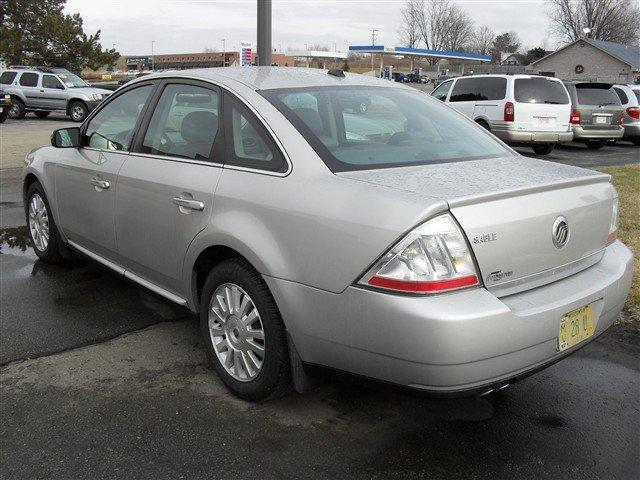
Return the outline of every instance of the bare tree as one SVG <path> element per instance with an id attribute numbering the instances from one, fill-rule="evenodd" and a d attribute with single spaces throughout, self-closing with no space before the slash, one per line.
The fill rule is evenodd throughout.
<path id="1" fill-rule="evenodd" d="M 414 48 L 419 44 L 421 37 L 421 32 L 419 26 L 420 13 L 424 8 L 424 2 L 420 0 L 407 0 L 405 6 L 401 8 L 401 25 L 397 32 L 401 43 L 409 47 Z"/>
<path id="2" fill-rule="evenodd" d="M 447 49 L 452 50 L 459 50 L 465 47 L 473 32 L 473 23 L 467 13 L 462 10 L 451 0 L 430 0 L 426 2 L 422 0 L 413 0 L 411 3 L 421 38 L 428 49 L 441 50 Z M 429 60 L 430 64 L 434 64 L 439 60 L 434 58 Z"/>
<path id="3" fill-rule="evenodd" d="M 572 41 L 584 36 L 591 38 L 622 43 L 636 44 L 640 38 L 640 24 L 638 20 L 640 16 L 640 8 L 637 0 L 548 0 L 548 9 L 547 13 L 552 25 L 552 31 L 564 41 Z"/>
<path id="4" fill-rule="evenodd" d="M 470 49 L 479 53 L 484 54 L 488 54 L 490 51 L 496 36 L 495 32 L 491 28 L 487 26 L 482 26 L 475 31 L 475 32 L 470 43 Z"/>
<path id="5" fill-rule="evenodd" d="M 455 4 L 451 4 L 447 11 L 445 37 L 444 45 L 446 49 L 454 51 L 458 50 L 462 50 L 469 46 L 472 37 L 474 32 L 474 26 L 473 22 L 467 13 L 462 10 Z"/>

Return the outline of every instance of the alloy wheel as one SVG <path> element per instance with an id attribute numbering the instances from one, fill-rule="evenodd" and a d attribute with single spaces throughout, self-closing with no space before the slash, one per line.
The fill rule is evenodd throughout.
<path id="1" fill-rule="evenodd" d="M 29 228 L 34 245 L 38 250 L 42 252 L 46 251 L 49 243 L 49 222 L 47 209 L 42 198 L 36 193 L 31 198 L 29 204 Z"/>
<path id="2" fill-rule="evenodd" d="M 75 105 L 71 110 L 71 116 L 73 120 L 79 121 L 83 119 L 84 117 L 84 110 L 82 106 L 78 105 Z"/>
<path id="3" fill-rule="evenodd" d="M 265 355 L 265 341 L 263 324 L 256 306 L 250 296 L 240 287 L 233 283 L 224 283 L 216 289 L 210 301 L 208 319 L 209 332 L 214 350 L 218 359 L 228 374 L 238 381 L 247 382 L 256 378 L 262 369 Z"/>

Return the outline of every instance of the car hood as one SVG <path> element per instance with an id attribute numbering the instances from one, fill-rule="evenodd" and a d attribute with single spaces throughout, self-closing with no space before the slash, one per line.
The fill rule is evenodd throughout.
<path id="1" fill-rule="evenodd" d="M 505 157 L 417 166 L 341 172 L 336 175 L 342 177 L 404 191 L 430 198 L 447 201 L 451 206 L 472 203 L 483 200 L 544 190 L 563 185 L 593 183 L 609 180 L 609 175 L 577 167 L 520 156 Z"/>
<path id="2" fill-rule="evenodd" d="M 113 93 L 112 91 L 105 89 L 98 88 L 94 87 L 82 87 L 78 88 L 74 88 L 68 90 L 75 92 L 81 94 L 89 95 L 94 94 L 101 94 L 105 96 L 107 96 Z"/>

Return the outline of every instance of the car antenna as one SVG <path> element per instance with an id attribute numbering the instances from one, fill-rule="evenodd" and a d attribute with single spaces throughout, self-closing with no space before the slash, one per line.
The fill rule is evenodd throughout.
<path id="1" fill-rule="evenodd" d="M 327 73 L 330 75 L 337 77 L 345 77 L 343 70 L 337 69 L 330 69 Z"/>

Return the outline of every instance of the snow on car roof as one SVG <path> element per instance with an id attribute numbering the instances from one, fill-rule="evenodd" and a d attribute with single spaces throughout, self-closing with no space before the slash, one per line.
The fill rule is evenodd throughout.
<path id="1" fill-rule="evenodd" d="M 394 86 L 400 88 L 410 88 L 391 81 L 369 76 L 345 72 L 343 77 L 328 74 L 326 70 L 296 67 L 271 67 L 247 66 L 245 67 L 224 67 L 166 72 L 157 76 L 174 76 L 207 79 L 224 83 L 225 79 L 237 81 L 255 90 L 264 90 L 286 88 L 343 85 L 384 86 Z"/>

